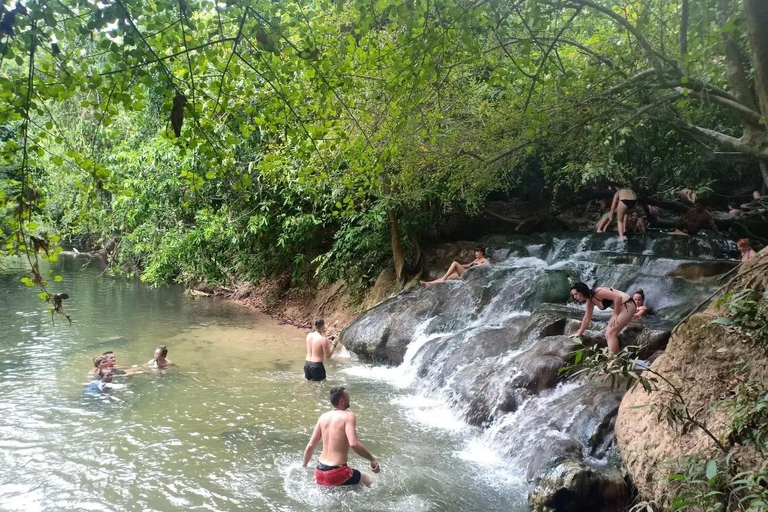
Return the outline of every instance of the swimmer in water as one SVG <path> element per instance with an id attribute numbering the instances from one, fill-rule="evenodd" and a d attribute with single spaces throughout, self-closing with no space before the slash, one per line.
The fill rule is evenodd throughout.
<path id="1" fill-rule="evenodd" d="M 314 321 L 315 330 L 308 334 L 306 340 L 307 353 L 304 368 L 304 374 L 306 379 L 312 381 L 320 381 L 325 380 L 326 374 L 324 364 L 324 360 L 331 358 L 336 347 L 336 341 L 331 342 L 324 334 L 325 330 L 324 318 L 316 318 Z"/>
<path id="2" fill-rule="evenodd" d="M 111 387 L 110 385 L 113 379 L 113 372 L 108 368 L 103 368 L 99 370 L 99 380 L 90 383 L 86 388 L 85 392 L 92 393 L 105 393 L 107 389 Z"/>
<path id="3" fill-rule="evenodd" d="M 377 474 L 380 470 L 380 465 L 376 459 L 358 439 L 356 429 L 356 415 L 348 410 L 350 403 L 350 397 L 345 387 L 336 387 L 330 390 L 330 400 L 334 409 L 321 415 L 318 421 L 304 453 L 302 466 L 306 467 L 312 457 L 318 443 L 322 440 L 323 446 L 315 472 L 315 477 L 317 484 L 327 486 L 344 486 L 362 483 L 369 487 L 373 482 L 373 476 L 347 466 L 349 448 L 353 449 L 357 454 L 370 461 L 372 471 Z"/>
<path id="4" fill-rule="evenodd" d="M 146 365 L 154 368 L 163 369 L 167 368 L 172 365 L 172 362 L 166 358 L 168 351 L 167 347 L 164 345 L 160 346 L 155 350 L 153 359 L 149 361 Z"/>
<path id="5" fill-rule="evenodd" d="M 114 375 L 125 375 L 126 373 L 124 367 L 116 364 L 116 357 L 113 351 L 107 351 L 103 353 L 103 356 L 107 358 L 107 367 L 112 370 Z"/>
<path id="6" fill-rule="evenodd" d="M 108 362 L 106 357 L 102 355 L 103 356 L 97 356 L 93 358 L 94 369 L 93 367 L 90 371 L 88 375 L 98 378 L 98 374 L 100 369 L 104 368 L 108 368 Z"/>

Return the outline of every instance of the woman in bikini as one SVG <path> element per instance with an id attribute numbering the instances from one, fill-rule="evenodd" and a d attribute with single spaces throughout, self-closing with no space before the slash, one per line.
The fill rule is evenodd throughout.
<path id="1" fill-rule="evenodd" d="M 617 218 L 617 225 L 619 233 L 619 240 L 626 240 L 625 233 L 624 218 L 627 212 L 633 208 L 637 202 L 637 194 L 630 188 L 624 188 L 617 191 L 614 196 L 608 219 L 601 231 L 605 232 L 613 219 L 614 212 L 616 212 Z"/>
<path id="2" fill-rule="evenodd" d="M 618 353 L 620 348 L 618 337 L 619 332 L 627 325 L 637 311 L 637 306 L 631 297 L 625 293 L 608 287 L 597 287 L 590 289 L 583 281 L 571 285 L 571 297 L 580 302 L 586 302 L 586 310 L 579 330 L 570 336 L 571 338 L 581 336 L 590 324 L 595 306 L 601 310 L 612 307 L 612 315 L 605 332 L 608 347 L 613 354 Z"/>

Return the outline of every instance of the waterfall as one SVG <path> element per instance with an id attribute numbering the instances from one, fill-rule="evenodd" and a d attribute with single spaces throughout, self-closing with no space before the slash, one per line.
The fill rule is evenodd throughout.
<path id="1" fill-rule="evenodd" d="M 549 475 L 562 473 L 564 461 L 593 475 L 609 475 L 614 420 L 622 394 L 596 382 L 564 381 L 557 371 L 570 360 L 574 345 L 565 335 L 582 317 L 585 305 L 567 304 L 570 282 L 578 281 L 621 289 L 630 294 L 641 287 L 654 314 L 631 328 L 632 336 L 668 329 L 717 287 L 717 276 L 736 264 L 723 260 L 724 252 L 732 248 L 727 241 L 715 238 L 650 235 L 619 242 L 614 236 L 568 234 L 552 236 L 495 237 L 487 241 L 490 266 L 470 270 L 461 279 L 425 288 L 411 289 L 372 308 L 342 331 L 341 341 L 362 359 L 389 365 L 387 379 L 401 386 L 413 386 L 417 395 L 444 405 L 466 424 L 481 428 L 476 444 L 506 458 L 535 487 Z M 595 313 L 593 321 L 599 325 L 610 317 L 610 311 Z M 614 474 L 611 483 L 622 485 Z"/>

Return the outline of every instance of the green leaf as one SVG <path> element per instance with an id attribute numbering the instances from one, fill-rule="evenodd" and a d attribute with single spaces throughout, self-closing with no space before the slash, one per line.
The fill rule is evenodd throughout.
<path id="1" fill-rule="evenodd" d="M 54 281 L 57 282 L 62 282 L 64 280 L 63 276 L 59 275 L 57 275 L 54 277 Z"/>
<path id="2" fill-rule="evenodd" d="M 709 460 L 706 466 L 705 474 L 708 480 L 712 480 L 717 476 L 718 470 L 717 462 L 714 460 Z"/>

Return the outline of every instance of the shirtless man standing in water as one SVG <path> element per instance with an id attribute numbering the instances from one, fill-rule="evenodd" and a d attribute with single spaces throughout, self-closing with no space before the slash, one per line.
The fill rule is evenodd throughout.
<path id="1" fill-rule="evenodd" d="M 327 359 L 330 359 L 336 346 L 335 342 L 332 342 L 324 336 L 325 326 L 323 318 L 318 318 L 314 320 L 315 330 L 307 335 L 306 342 L 307 350 L 306 361 L 304 367 L 304 372 L 306 380 L 319 381 L 325 380 L 326 374 L 323 362 Z"/>
<path id="2" fill-rule="evenodd" d="M 344 387 L 336 387 L 330 390 L 330 400 L 334 409 L 321 415 L 305 450 L 303 460 L 303 467 L 307 466 L 312 457 L 318 442 L 322 439 L 323 446 L 315 472 L 315 478 L 318 485 L 334 486 L 355 485 L 361 482 L 368 486 L 372 485 L 373 477 L 366 473 L 350 468 L 347 464 L 350 447 L 359 455 L 370 461 L 372 471 L 377 474 L 380 470 L 379 463 L 362 443 L 358 439 L 356 429 L 356 415 L 348 410 L 350 403 L 349 395 Z"/>

